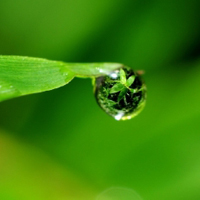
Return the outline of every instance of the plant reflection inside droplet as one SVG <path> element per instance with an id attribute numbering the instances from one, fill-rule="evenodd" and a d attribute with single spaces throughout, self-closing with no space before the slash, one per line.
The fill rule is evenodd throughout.
<path id="1" fill-rule="evenodd" d="M 134 71 L 129 67 L 123 67 L 118 69 L 105 76 L 101 76 L 96 78 L 94 85 L 95 96 L 98 104 L 106 113 L 113 117 L 117 120 L 126 120 L 132 118 L 141 112 L 144 107 L 146 100 L 146 86 L 138 73 Z"/>

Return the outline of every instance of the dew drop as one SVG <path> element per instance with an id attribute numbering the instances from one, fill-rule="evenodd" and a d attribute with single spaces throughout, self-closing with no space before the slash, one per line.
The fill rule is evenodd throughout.
<path id="1" fill-rule="evenodd" d="M 108 114 L 113 117 L 117 120 L 125 120 L 130 119 L 137 115 L 141 112 L 144 107 L 146 100 L 146 87 L 144 83 L 141 78 L 140 74 L 134 71 L 128 67 L 124 67 L 111 72 L 109 75 L 97 77 L 95 80 L 94 87 L 95 97 L 97 102 L 102 109 Z"/>

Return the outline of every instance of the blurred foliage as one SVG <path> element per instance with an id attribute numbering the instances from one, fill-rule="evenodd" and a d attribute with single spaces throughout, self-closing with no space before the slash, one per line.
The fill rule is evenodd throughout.
<path id="1" fill-rule="evenodd" d="M 200 91 L 199 83 L 200 77 L 199 42 L 200 26 L 199 28 L 200 17 L 199 8 L 200 4 L 198 0 L 156 0 L 152 1 L 126 0 L 104 0 L 92 2 L 88 0 L 29 1 L 17 0 L 0 1 L 0 55 L 22 55 L 40 57 L 68 62 L 116 62 L 123 63 L 135 69 L 142 69 L 146 71 L 144 77 L 146 81 L 148 92 L 147 105 L 143 112 L 133 120 L 122 122 L 115 121 L 104 113 L 96 104 L 92 91 L 91 79 L 75 79 L 67 86 L 48 92 L 26 96 L 3 102 L 0 105 L 0 199 L 11 200 L 43 199 L 96 200 L 99 194 L 112 187 L 118 187 L 132 190 L 139 194 L 144 200 L 200 200 L 200 127 L 199 123 L 200 115 L 200 109 L 199 105 Z"/>

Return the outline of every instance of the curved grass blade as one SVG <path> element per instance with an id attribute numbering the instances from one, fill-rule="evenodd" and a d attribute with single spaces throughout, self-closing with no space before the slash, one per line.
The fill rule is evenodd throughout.
<path id="1" fill-rule="evenodd" d="M 66 68 L 74 73 L 76 77 L 82 77 L 80 78 L 89 77 L 96 77 L 106 75 L 113 71 L 122 67 L 123 65 L 119 63 L 65 63 Z"/>
<path id="2" fill-rule="evenodd" d="M 65 62 L 47 60 L 47 59 L 27 57 L 17 56 L 0 56 L 0 101 L 1 101 L 19 96 L 51 90 L 62 86 L 68 83 L 75 77 L 92 77 L 101 76 L 107 74 L 123 65 L 116 63 L 63 63 Z"/>

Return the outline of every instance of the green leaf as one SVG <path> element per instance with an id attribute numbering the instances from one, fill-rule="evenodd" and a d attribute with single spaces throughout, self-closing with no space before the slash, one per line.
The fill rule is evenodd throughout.
<path id="1" fill-rule="evenodd" d="M 123 69 L 120 69 L 120 80 L 122 84 L 126 84 L 126 75 Z"/>
<path id="2" fill-rule="evenodd" d="M 125 87 L 124 87 L 122 91 L 119 93 L 118 100 L 117 99 L 118 103 L 122 98 L 123 100 L 123 98 L 125 95 L 128 89 Z"/>
<path id="3" fill-rule="evenodd" d="M 102 76 L 108 74 L 112 71 L 122 67 L 122 64 L 114 63 L 66 63 L 58 61 L 53 61 L 45 59 L 37 58 L 26 57 L 16 56 L 0 56 L 0 101 L 19 96 L 51 90 L 62 86 L 68 83 L 75 77 L 93 77 Z"/>
<path id="4" fill-rule="evenodd" d="M 116 105 L 116 102 L 108 99 L 107 102 L 108 102 L 110 106 Z"/>
<path id="5" fill-rule="evenodd" d="M 134 93 L 135 91 L 135 89 L 130 88 L 129 91 L 130 89 L 131 93 Z"/>
<path id="6" fill-rule="evenodd" d="M 120 91 L 124 88 L 124 87 L 125 86 L 120 83 L 116 83 L 110 90 L 110 94 L 119 92 Z"/>
<path id="7" fill-rule="evenodd" d="M 135 79 L 135 76 L 130 76 L 127 81 L 126 83 L 128 87 L 132 85 Z"/>

